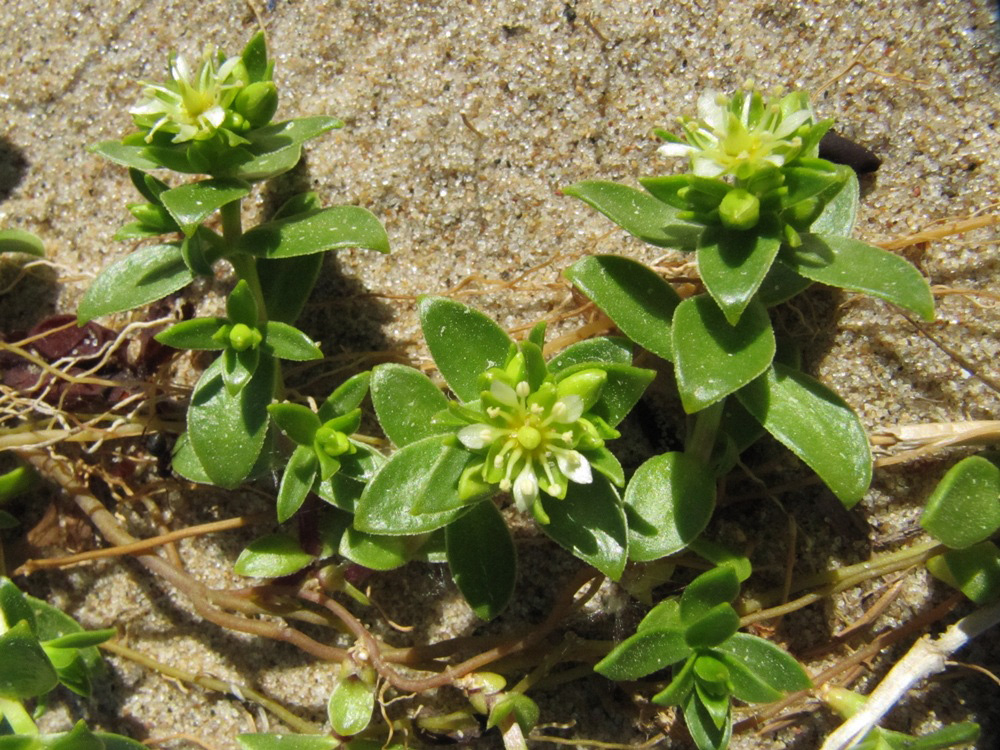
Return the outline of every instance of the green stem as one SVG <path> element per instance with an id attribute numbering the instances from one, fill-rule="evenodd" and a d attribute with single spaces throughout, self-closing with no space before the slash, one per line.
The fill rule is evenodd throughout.
<path id="1" fill-rule="evenodd" d="M 239 278 L 247 282 L 257 304 L 259 321 L 262 323 L 267 321 L 267 312 L 255 258 L 248 253 L 236 252 L 236 248 L 239 240 L 242 236 L 241 211 L 241 200 L 236 200 L 221 207 L 220 214 L 222 221 L 223 239 L 226 250 L 226 257 L 231 263 Z"/>
<path id="2" fill-rule="evenodd" d="M 21 702 L 12 699 L 0 698 L 0 718 L 5 719 L 13 730 L 14 734 L 27 735 L 33 736 L 38 734 L 38 728 L 28 712 Z"/>
<path id="3" fill-rule="evenodd" d="M 702 462 L 706 464 L 710 461 L 715 444 L 724 405 L 725 398 L 718 402 L 698 412 L 693 415 L 694 423 L 685 448 L 685 452 Z"/>

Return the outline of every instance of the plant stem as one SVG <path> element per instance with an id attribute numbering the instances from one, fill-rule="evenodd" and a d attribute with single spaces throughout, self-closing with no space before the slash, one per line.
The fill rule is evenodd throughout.
<path id="1" fill-rule="evenodd" d="M 195 674 L 158 662 L 152 658 L 114 641 L 110 641 L 100 644 L 100 648 L 128 659 L 149 669 L 175 679 L 234 696 L 241 700 L 247 700 L 255 702 L 273 714 L 280 720 L 298 733 L 315 734 L 322 734 L 322 727 L 306 720 L 300 718 L 269 698 L 246 686 L 224 681 L 201 674 Z"/>
<path id="2" fill-rule="evenodd" d="M 8 723 L 15 734 L 28 735 L 34 736 L 38 734 L 38 729 L 35 723 L 21 702 L 12 699 L 0 698 L 0 718 L 5 719 Z"/>
<path id="3" fill-rule="evenodd" d="M 220 210 L 223 228 L 223 238 L 226 249 L 226 257 L 232 265 L 238 277 L 247 283 L 257 304 L 259 321 L 262 323 L 267 321 L 267 312 L 255 258 L 247 253 L 236 251 L 237 244 L 242 235 L 241 216 L 241 201 L 237 200 L 223 206 Z"/>
<path id="4" fill-rule="evenodd" d="M 705 464 L 709 462 L 714 448 L 724 405 L 725 398 L 698 412 L 693 415 L 694 424 L 685 447 L 685 452 Z"/>

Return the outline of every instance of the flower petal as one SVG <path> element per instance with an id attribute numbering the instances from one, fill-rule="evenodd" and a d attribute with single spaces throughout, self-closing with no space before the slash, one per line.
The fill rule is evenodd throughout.
<path id="1" fill-rule="evenodd" d="M 457 434 L 458 440 L 467 448 L 471 450 L 479 450 L 486 447 L 499 437 L 501 431 L 491 426 L 480 423 L 468 425 L 460 429 Z"/>
<path id="2" fill-rule="evenodd" d="M 560 470 L 569 480 L 579 484 L 588 484 L 592 482 L 592 470 L 589 462 L 580 452 L 573 450 L 561 450 L 555 453 L 556 462 Z"/>
<path id="3" fill-rule="evenodd" d="M 522 511 L 529 511 L 539 496 L 538 482 L 530 461 L 527 461 L 525 465 L 513 484 L 513 494 L 516 506 Z"/>

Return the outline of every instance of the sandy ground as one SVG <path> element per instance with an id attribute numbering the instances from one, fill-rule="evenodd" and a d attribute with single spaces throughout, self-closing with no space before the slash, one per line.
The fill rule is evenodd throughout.
<path id="1" fill-rule="evenodd" d="M 658 255 L 558 189 L 583 178 L 634 182 L 637 176 L 672 172 L 678 165 L 657 156 L 651 127 L 671 127 L 706 87 L 728 91 L 750 80 L 765 89 L 802 87 L 818 93 L 814 108 L 885 161 L 876 177 L 866 179 L 857 235 L 872 242 L 900 237 L 940 222 L 996 211 L 1000 160 L 998 30 L 994 6 L 982 0 L 839 2 L 477 2 L 278 1 L 253 8 L 242 0 L 91 2 L 14 0 L 0 12 L 0 226 L 29 229 L 44 239 L 53 267 L 36 269 L 0 297 L 3 329 L 28 328 L 48 313 L 70 311 L 97 270 L 130 250 L 110 239 L 135 197 L 124 170 L 86 152 L 85 145 L 126 133 L 139 80 L 159 79 L 171 49 L 196 57 L 207 43 L 235 53 L 263 21 L 276 59 L 282 117 L 333 113 L 347 126 L 307 146 L 305 169 L 247 203 L 246 223 L 295 187 L 309 186 L 326 202 L 365 205 L 386 224 L 394 252 L 389 258 L 351 251 L 330 260 L 306 322 L 330 353 L 406 349 L 419 360 L 413 295 L 445 291 L 470 276 L 516 284 L 469 297 L 511 327 L 532 322 L 567 302 L 569 291 L 558 272 L 582 253 L 621 253 L 650 261 Z M 999 396 L 884 303 L 821 291 L 809 293 L 781 323 L 805 346 L 809 368 L 843 394 L 870 428 L 909 422 L 997 418 Z M 289 650 L 224 633 L 191 614 L 184 599 L 131 564 L 112 563 L 32 578 L 32 589 L 65 606 L 89 626 L 123 625 L 131 646 L 170 664 L 257 686 L 302 714 L 322 721 L 331 671 Z M 901 543 L 913 530 L 921 499 L 952 458 L 879 473 L 869 498 L 849 515 L 817 487 L 782 497 L 799 523 L 802 569 L 855 560 Z M 258 715 L 235 698 L 188 689 L 115 659 L 93 707 L 74 703 L 69 710 L 132 736 L 161 738 L 183 731 L 219 750 L 234 748 L 236 732 L 251 730 Z M 902 706 L 892 725 L 907 731 L 970 715 L 985 723 L 984 748 L 993 747 L 1000 730 L 1000 689 L 983 676 L 958 669 Z M 476 625 L 438 571 L 419 570 L 376 583 L 395 618 L 418 624 L 419 638 L 472 630 Z M 540 697 L 544 722 L 579 722 L 568 736 L 630 742 L 643 739 L 626 700 L 608 684 L 596 681 Z M 985 229 L 906 251 L 935 285 L 996 292 L 1000 267 L 996 230 Z M 988 378 L 999 377 L 996 297 L 941 296 L 934 337 Z M 782 622 L 786 638 L 805 649 L 864 611 L 874 587 Z M 786 523 L 771 503 L 746 504 L 720 518 L 716 532 L 757 548 L 760 563 L 783 558 L 784 547 L 753 530 Z M 234 584 L 229 569 L 240 548 L 262 528 L 180 547 L 188 567 L 210 585 Z M 267 507 L 249 492 L 221 498 L 187 491 L 170 499 L 175 525 Z M 816 714 L 776 737 L 740 737 L 732 746 L 813 748 L 831 720 Z M 891 627 L 924 608 L 941 592 L 916 573 L 878 628 Z M 512 616 L 538 619 L 550 592 L 525 576 Z M 526 543 L 524 570 L 568 565 L 547 547 Z M 996 634 L 962 655 L 997 670 Z M 594 626 L 622 621 L 620 596 L 609 590 Z M 13 281 L 19 260 L 0 260 L 0 288 Z M 139 512 L 123 511 L 139 533 L 152 532 Z M 792 477 L 803 471 L 783 458 Z M 190 747 L 178 738 L 161 746 Z M 208 291 L 224 293 L 226 279 Z"/>

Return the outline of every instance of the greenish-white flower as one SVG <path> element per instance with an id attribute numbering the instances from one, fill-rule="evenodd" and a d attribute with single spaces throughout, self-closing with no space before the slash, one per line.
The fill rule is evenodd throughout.
<path id="1" fill-rule="evenodd" d="M 137 125 L 148 130 L 145 139 L 149 143 L 158 131 L 173 133 L 173 143 L 208 139 L 224 126 L 237 130 L 243 129 L 242 116 L 230 108 L 241 89 L 248 83 L 246 70 L 241 57 L 237 56 L 224 59 L 213 50 L 207 47 L 197 68 L 192 68 L 182 56 L 174 55 L 169 64 L 170 79 L 162 84 L 145 82 L 141 98 L 130 111 Z"/>
<path id="2" fill-rule="evenodd" d="M 674 139 L 660 147 L 659 152 L 667 156 L 685 156 L 690 158 L 693 174 L 702 177 L 716 177 L 728 174 L 743 178 L 766 165 L 781 167 L 801 154 L 805 137 L 816 123 L 807 97 L 800 92 L 794 92 L 779 99 L 765 99 L 756 91 L 739 92 L 732 97 L 726 97 L 714 91 L 708 91 L 700 96 L 697 104 L 698 118 L 681 118 L 685 139 Z"/>
<path id="3" fill-rule="evenodd" d="M 585 413 L 596 400 L 607 376 L 603 370 L 584 371 L 557 383 L 547 379 L 534 392 L 525 379 L 514 383 L 505 371 L 496 368 L 477 408 L 465 411 L 463 417 L 471 422 L 457 431 L 457 438 L 470 451 L 483 454 L 483 461 L 466 470 L 475 480 L 511 493 L 518 509 L 531 512 L 544 521 L 545 515 L 539 504 L 540 491 L 559 499 L 565 497 L 569 482 L 588 484 L 594 480 L 589 454 L 605 453 L 603 436 L 618 435 L 597 419 Z"/>

